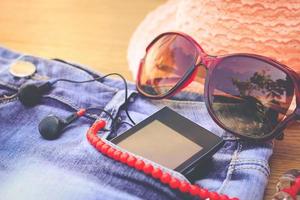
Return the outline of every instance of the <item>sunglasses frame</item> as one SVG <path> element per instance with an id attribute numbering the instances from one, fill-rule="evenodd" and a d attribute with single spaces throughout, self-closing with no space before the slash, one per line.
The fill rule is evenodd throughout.
<path id="1" fill-rule="evenodd" d="M 204 91 L 204 99 L 208 112 L 212 118 L 220 127 L 229 132 L 242 139 L 250 140 L 256 142 L 263 142 L 280 136 L 288 124 L 299 119 L 300 119 L 300 93 L 298 84 L 300 84 L 300 78 L 298 74 L 287 66 L 276 61 L 270 58 L 259 55 L 254 54 L 242 53 L 238 53 L 219 56 L 213 56 L 206 54 L 200 45 L 190 36 L 184 33 L 178 32 L 166 32 L 159 35 L 148 45 L 146 49 L 146 53 L 143 59 L 141 59 L 137 77 L 137 83 L 136 85 L 137 89 L 142 96 L 152 99 L 162 99 L 170 97 L 174 95 L 192 82 L 197 74 L 199 66 L 204 66 L 206 69 L 206 73 Z M 210 82 L 217 65 L 225 59 L 225 58 L 234 57 L 236 56 L 241 56 L 248 57 L 260 60 L 267 63 L 284 72 L 292 79 L 294 86 L 294 94 L 296 97 L 296 107 L 294 111 L 285 117 L 286 118 L 279 122 L 272 132 L 264 136 L 259 138 L 255 138 L 242 135 L 229 129 L 217 118 L 212 109 L 211 105 L 210 96 L 212 89 L 210 86 Z M 141 70 L 148 52 L 155 43 L 162 37 L 167 35 L 178 35 L 183 37 L 192 43 L 196 50 L 196 55 L 195 62 L 176 85 L 165 94 L 161 95 L 150 95 L 146 93 L 140 88 L 140 84 Z"/>

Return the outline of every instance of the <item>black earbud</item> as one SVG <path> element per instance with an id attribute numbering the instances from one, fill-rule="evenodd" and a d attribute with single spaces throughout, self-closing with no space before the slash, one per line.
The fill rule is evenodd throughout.
<path id="1" fill-rule="evenodd" d="M 44 139 L 51 140 L 57 139 L 62 133 L 62 130 L 68 125 L 81 116 L 78 112 L 76 113 L 74 113 L 68 117 L 64 120 L 63 120 L 56 116 L 52 115 L 50 115 L 46 117 L 40 122 L 38 127 L 39 131 L 39 132 Z"/>
<path id="2" fill-rule="evenodd" d="M 25 106 L 31 107 L 37 105 L 40 101 L 42 97 L 43 94 L 51 90 L 52 84 L 49 82 L 47 82 L 39 86 L 35 84 L 28 84 L 22 85 L 19 89 L 18 93 L 18 97 L 21 103 Z"/>

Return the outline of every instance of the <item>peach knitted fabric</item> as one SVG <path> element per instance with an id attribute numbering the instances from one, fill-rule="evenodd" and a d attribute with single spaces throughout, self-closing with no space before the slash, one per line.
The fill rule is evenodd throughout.
<path id="1" fill-rule="evenodd" d="M 128 59 L 129 65 L 135 79 L 140 59 L 144 56 L 146 46 L 159 34 L 168 31 L 179 31 L 187 33 L 197 40 L 207 53 L 213 55 L 217 55 L 242 52 L 247 53 L 253 53 L 271 57 L 300 72 L 300 0 L 217 0 L 213 1 L 207 0 L 169 0 L 148 15 L 136 30 L 131 39 L 128 50 Z"/>

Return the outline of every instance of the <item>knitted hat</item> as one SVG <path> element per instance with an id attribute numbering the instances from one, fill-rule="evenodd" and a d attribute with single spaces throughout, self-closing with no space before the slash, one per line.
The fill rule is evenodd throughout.
<path id="1" fill-rule="evenodd" d="M 203 48 L 209 55 L 218 55 L 230 53 L 254 53 L 270 57 L 287 65 L 297 71 L 300 71 L 300 0 L 293 0 L 289 1 L 283 0 L 217 0 L 213 1 L 209 0 L 170 0 L 160 6 L 148 15 L 135 31 L 130 41 L 128 52 L 128 59 L 129 65 L 135 79 L 139 64 L 140 59 L 144 56 L 146 47 L 158 34 L 169 31 L 178 31 L 186 33 L 192 36 Z"/>

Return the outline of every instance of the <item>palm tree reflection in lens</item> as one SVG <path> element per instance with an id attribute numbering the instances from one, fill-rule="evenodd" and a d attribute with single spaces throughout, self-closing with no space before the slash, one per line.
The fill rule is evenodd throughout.
<path id="1" fill-rule="evenodd" d="M 294 90 L 292 80 L 286 75 L 284 80 L 281 78 L 275 79 L 275 76 L 268 74 L 264 69 L 259 72 L 254 72 L 252 76 L 245 80 L 241 80 L 236 76 L 231 78 L 231 85 L 236 88 L 232 89 L 237 93 L 235 95 L 221 91 L 224 93 L 216 94 L 215 92 L 213 100 L 212 107 L 219 120 L 227 127 L 241 134 L 256 137 L 268 134 L 273 131 L 278 123 L 283 120 L 286 115 L 288 109 L 291 102 Z"/>

